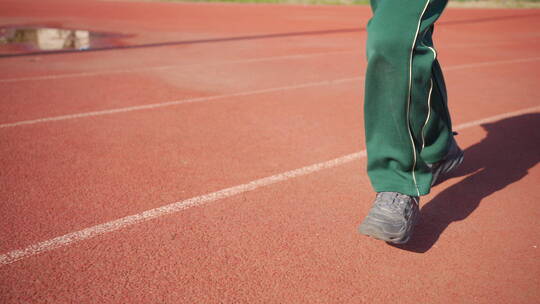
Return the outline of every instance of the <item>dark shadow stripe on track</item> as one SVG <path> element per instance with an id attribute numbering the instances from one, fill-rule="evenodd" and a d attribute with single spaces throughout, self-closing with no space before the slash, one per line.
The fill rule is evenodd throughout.
<path id="1" fill-rule="evenodd" d="M 338 34 L 347 33 L 363 32 L 367 29 L 365 28 L 352 28 L 328 30 L 281 33 L 257 35 L 251 35 L 231 37 L 202 39 L 196 40 L 176 41 L 156 43 L 133 45 L 102 47 L 85 50 L 69 50 L 47 51 L 41 51 L 12 54 L 0 54 L 0 58 L 19 57 L 41 55 L 45 55 L 83 53 L 100 51 L 121 50 L 147 48 L 198 44 L 226 42 L 248 40 L 268 39 L 275 38 L 301 36 Z M 485 18 L 469 19 L 449 21 L 443 21 L 436 24 L 442 26 L 452 25 L 477 23 L 531 17 L 540 17 L 540 14 L 522 14 L 520 15 L 502 16 Z"/>

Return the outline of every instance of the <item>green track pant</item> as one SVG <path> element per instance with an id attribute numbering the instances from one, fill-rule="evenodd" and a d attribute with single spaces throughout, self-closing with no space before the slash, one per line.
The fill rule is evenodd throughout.
<path id="1" fill-rule="evenodd" d="M 442 73 L 432 41 L 433 25 L 445 8 L 447 0 L 370 0 L 374 15 L 368 24 L 367 54 L 368 60 L 365 85 L 365 126 L 368 161 L 368 174 L 376 192 L 391 191 L 416 196 L 429 194 L 432 176 L 427 164 L 436 162 L 445 156 L 453 136 L 450 117 L 447 105 L 446 90 Z"/>

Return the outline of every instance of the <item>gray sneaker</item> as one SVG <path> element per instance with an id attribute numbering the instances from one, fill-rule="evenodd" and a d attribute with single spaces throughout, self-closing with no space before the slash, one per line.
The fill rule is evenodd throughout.
<path id="1" fill-rule="evenodd" d="M 459 167 L 459 165 L 463 162 L 464 156 L 464 152 L 460 149 L 455 140 L 452 141 L 449 151 L 445 157 L 440 161 L 436 163 L 432 164 L 427 164 L 430 168 L 432 172 L 433 177 L 431 187 L 443 181 L 445 176 Z"/>
<path id="2" fill-rule="evenodd" d="M 420 213 L 419 208 L 419 198 L 417 197 L 406 195 L 396 192 L 382 192 L 377 193 L 375 201 L 369 213 L 359 227 L 359 232 L 377 239 L 391 243 L 400 244 L 406 243 L 410 238 L 413 229 L 419 218 Z"/>

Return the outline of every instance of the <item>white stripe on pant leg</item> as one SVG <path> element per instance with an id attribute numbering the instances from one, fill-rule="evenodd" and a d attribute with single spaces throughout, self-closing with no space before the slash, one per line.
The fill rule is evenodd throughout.
<path id="1" fill-rule="evenodd" d="M 409 83 L 408 92 L 407 115 L 407 127 L 409 134 L 412 146 L 413 152 L 413 161 L 412 174 L 413 180 L 418 196 L 420 196 L 419 188 L 417 182 L 415 173 L 417 158 L 416 152 L 416 148 L 412 134 L 410 123 L 410 110 L 411 100 L 412 78 L 412 61 L 414 49 L 417 40 L 422 18 L 431 0 L 427 0 L 424 8 L 420 16 L 418 21 L 416 33 L 413 41 L 410 53 L 409 70 Z"/>
<path id="2" fill-rule="evenodd" d="M 425 136 L 424 134 L 425 128 L 427 125 L 429 121 L 431 114 L 431 98 L 433 86 L 433 79 L 430 79 L 430 87 L 428 95 L 428 112 L 425 123 L 424 124 L 421 130 L 422 142 L 422 144 L 421 149 L 423 150 L 425 146 Z"/>
<path id="3" fill-rule="evenodd" d="M 430 80 L 430 87 L 428 95 L 428 112 L 425 123 L 424 124 L 421 130 L 422 141 L 422 145 L 421 149 L 423 150 L 425 146 L 425 136 L 424 131 L 429 121 L 431 114 L 431 98 L 433 86 L 433 77 L 431 77 Z M 433 52 L 434 56 L 434 62 L 437 58 L 437 54 L 435 50 L 431 47 L 427 46 L 426 45 L 422 43 L 425 47 L 427 47 Z"/>

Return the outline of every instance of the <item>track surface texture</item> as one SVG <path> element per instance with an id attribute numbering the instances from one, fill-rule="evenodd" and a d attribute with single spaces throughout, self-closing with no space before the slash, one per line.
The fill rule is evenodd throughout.
<path id="1" fill-rule="evenodd" d="M 371 13 L 367 6 L 316 6 L 197 4 L 150 2 L 1 0 L 0 9 L 1 25 L 56 26 L 117 34 L 118 42 L 111 47 L 81 52 L 0 54 L 0 303 L 537 303 L 540 298 L 540 191 L 540 90 L 540 10 L 447 9 L 436 29 L 436 45 L 446 77 L 454 123 L 460 133 L 457 139 L 466 152 L 465 162 L 455 176 L 434 188 L 421 202 L 422 220 L 409 244 L 397 247 L 359 235 L 355 229 L 370 208 L 374 195 L 366 175 L 362 115 L 365 27 Z"/>

